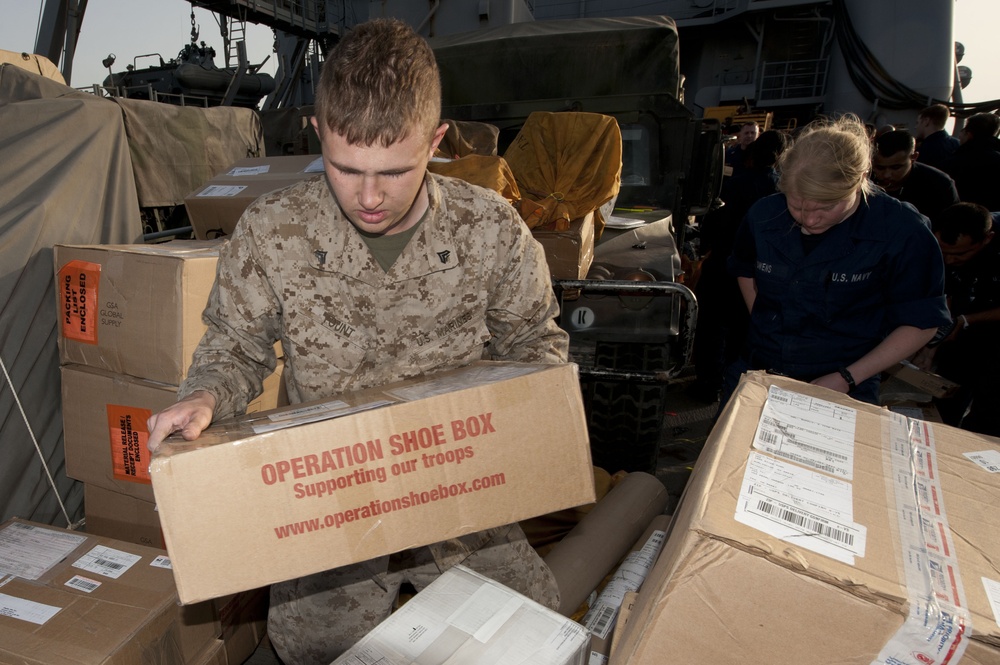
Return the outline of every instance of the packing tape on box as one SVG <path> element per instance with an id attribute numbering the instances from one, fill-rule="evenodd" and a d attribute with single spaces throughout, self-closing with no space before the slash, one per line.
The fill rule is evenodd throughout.
<path id="1" fill-rule="evenodd" d="M 900 576 L 905 582 L 909 604 L 909 614 L 903 624 L 881 651 L 873 664 L 896 665 L 937 665 L 960 661 L 968 643 L 966 636 L 972 632 L 971 614 L 967 606 L 954 544 L 946 514 L 934 442 L 933 427 L 927 422 L 910 419 L 896 413 L 888 412 L 883 418 L 883 446 L 886 452 L 886 477 L 892 478 L 890 506 L 895 505 L 895 515 L 898 525 Z"/>
<path id="2" fill-rule="evenodd" d="M 856 557 L 865 557 L 867 528 L 853 519 L 854 442 L 857 410 L 847 405 L 831 402 L 770 385 L 754 439 L 754 450 L 749 454 L 735 519 L 783 540 L 854 566 Z M 957 661 L 965 650 L 972 627 L 944 504 L 931 424 L 886 410 L 881 420 L 884 473 L 892 482 L 886 489 L 890 523 L 894 525 L 898 542 L 898 578 L 905 585 L 909 608 L 908 618 L 882 649 L 873 665 L 941 665 Z M 801 488 L 810 488 L 824 510 L 804 510 Z"/>

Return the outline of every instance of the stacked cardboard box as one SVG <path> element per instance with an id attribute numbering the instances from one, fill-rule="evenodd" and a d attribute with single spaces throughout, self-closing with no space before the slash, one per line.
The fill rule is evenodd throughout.
<path id="1" fill-rule="evenodd" d="M 205 240 L 231 235 L 242 213 L 258 197 L 310 177 L 322 177 L 322 158 L 317 155 L 296 155 L 288 156 L 243 159 L 236 162 L 224 172 L 217 175 L 186 197 L 184 203 L 196 237 Z"/>
<path id="2" fill-rule="evenodd" d="M 0 579 L 4 580 L 0 597 L 0 661 L 37 664 L 68 663 L 118 665 L 153 662 L 171 665 L 198 662 L 222 634 L 219 618 L 211 605 L 182 607 L 178 604 L 167 552 L 111 539 L 15 519 L 0 525 Z"/>
<path id="3" fill-rule="evenodd" d="M 815 386 L 756 372 L 745 376 L 705 445 L 673 521 L 665 548 L 639 593 L 632 615 L 617 641 L 610 662 L 634 665 L 663 662 L 664 657 L 691 665 L 741 662 L 780 665 L 807 662 L 914 665 L 1000 663 L 1000 575 L 995 564 L 1000 556 L 1000 441 L 941 425 L 909 418 Z"/>
<path id="4" fill-rule="evenodd" d="M 555 279 L 563 279 L 576 280 L 585 278 L 594 259 L 595 245 L 595 232 L 594 211 L 582 217 L 571 221 L 567 230 L 563 231 L 556 230 L 554 223 L 532 229 L 532 236 L 543 246 L 551 275 Z"/>
<path id="5" fill-rule="evenodd" d="M 149 474 L 146 422 L 150 415 L 174 403 L 179 384 L 186 375 L 191 356 L 206 328 L 200 319 L 214 281 L 220 242 L 175 241 L 154 245 L 57 245 L 54 252 L 60 331 L 58 338 L 62 379 L 63 426 L 67 475 L 85 483 L 85 507 L 88 533 L 159 548 L 164 545 Z M 251 608 L 240 613 L 226 611 L 241 628 L 228 631 L 240 637 L 222 644 L 226 657 L 238 661 L 250 653 L 262 634 L 267 595 L 261 592 L 234 599 L 218 599 L 206 604 L 205 612 L 216 618 L 215 639 L 224 637 L 220 617 L 228 603 Z M 264 393 L 249 408 L 260 411 L 287 403 L 281 384 L 282 363 L 279 359 L 278 370 L 266 381 Z"/>

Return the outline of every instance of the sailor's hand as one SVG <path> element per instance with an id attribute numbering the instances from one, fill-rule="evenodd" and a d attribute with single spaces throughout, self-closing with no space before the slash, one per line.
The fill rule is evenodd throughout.
<path id="1" fill-rule="evenodd" d="M 149 418 L 147 424 L 149 435 L 147 446 L 150 451 L 155 451 L 166 437 L 178 431 L 187 440 L 194 440 L 209 426 L 212 420 L 216 404 L 216 397 L 207 391 L 197 391 Z"/>
<path id="2" fill-rule="evenodd" d="M 836 371 L 829 374 L 821 376 L 811 381 L 812 384 L 831 389 L 845 394 L 849 393 L 850 387 L 844 377 Z"/>

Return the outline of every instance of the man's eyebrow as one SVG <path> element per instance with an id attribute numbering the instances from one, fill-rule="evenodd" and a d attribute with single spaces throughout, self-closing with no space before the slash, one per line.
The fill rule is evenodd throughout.
<path id="1" fill-rule="evenodd" d="M 414 169 L 415 167 L 407 165 L 395 168 L 390 168 L 377 171 L 376 173 L 380 175 L 389 175 L 405 173 Z M 350 174 L 358 174 L 363 172 L 361 170 L 338 163 L 332 160 L 328 160 L 330 164 L 339 171 Z"/>

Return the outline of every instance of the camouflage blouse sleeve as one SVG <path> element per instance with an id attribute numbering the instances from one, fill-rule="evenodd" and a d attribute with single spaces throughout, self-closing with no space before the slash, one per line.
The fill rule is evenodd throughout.
<path id="1" fill-rule="evenodd" d="M 568 335 L 554 322 L 559 310 L 552 287 L 550 274 L 542 247 L 532 236 L 513 208 L 509 208 L 510 223 L 499 224 L 500 259 L 495 267 L 491 281 L 487 311 L 487 325 L 492 335 L 487 351 L 491 359 L 553 364 L 567 362 Z"/>
<path id="2" fill-rule="evenodd" d="M 207 330 L 195 351 L 187 379 L 181 385 L 178 396 L 182 398 L 197 390 L 207 390 L 218 399 L 214 420 L 243 413 L 249 403 L 261 393 L 263 380 L 274 371 L 276 364 L 274 345 L 278 338 L 280 304 L 275 296 L 255 230 L 249 219 L 262 213 L 252 207 L 238 226 L 230 240 L 221 248 L 216 279 L 203 315 Z"/>

